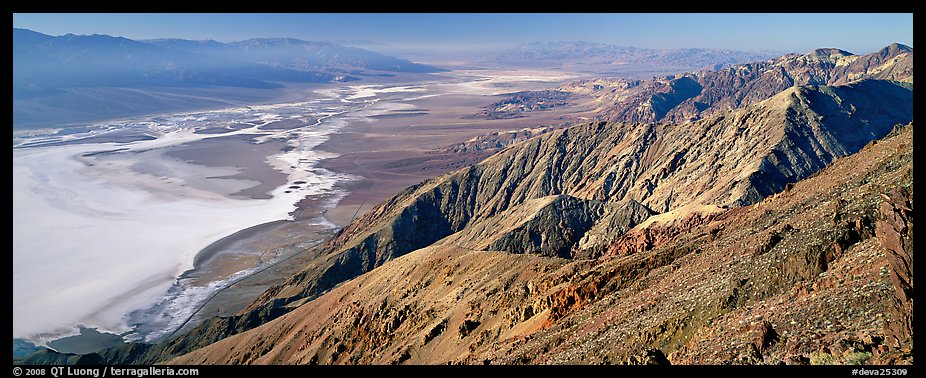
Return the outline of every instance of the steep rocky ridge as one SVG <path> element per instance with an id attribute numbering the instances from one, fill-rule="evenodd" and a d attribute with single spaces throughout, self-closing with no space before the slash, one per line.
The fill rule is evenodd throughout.
<path id="1" fill-rule="evenodd" d="M 609 245 L 615 248 L 645 232 L 663 233 L 674 227 L 675 237 L 644 247 L 626 249 L 626 253 L 594 260 L 570 260 L 531 255 L 469 250 L 445 241 L 402 256 L 336 288 L 288 314 L 259 327 L 170 361 L 174 363 L 707 363 L 820 364 L 843 363 L 910 363 L 912 343 L 907 339 L 886 343 L 894 324 L 908 321 L 890 311 L 913 275 L 902 268 L 913 260 L 897 265 L 891 256 L 912 243 L 912 125 L 908 125 L 844 158 L 839 158 L 815 175 L 757 203 L 703 216 L 696 214 L 639 226 Z M 537 208 L 568 199 L 559 197 L 525 201 L 527 207 Z"/>
<path id="2" fill-rule="evenodd" d="M 909 122 L 912 118 L 911 90 L 885 81 L 866 81 L 840 87 L 795 87 L 764 102 L 733 113 L 683 125 L 617 124 L 598 123 L 554 132 L 530 140 L 472 166 L 430 180 L 410 188 L 356 220 L 325 245 L 329 264 L 309 267 L 281 288 L 267 292 L 277 298 L 307 297 L 326 290 L 341 281 L 367 271 L 392 258 L 423 247 L 479 221 L 483 221 L 530 199 L 563 194 L 604 203 L 630 198 L 659 213 L 690 203 L 736 206 L 753 203 L 819 170 L 835 158 L 857 151 L 869 141 L 885 135 L 894 124 Z"/>
<path id="3" fill-rule="evenodd" d="M 839 49 L 820 49 L 804 54 L 790 54 L 770 60 L 736 65 L 718 70 L 703 70 L 646 80 L 617 78 L 582 80 L 566 84 L 548 93 L 557 93 L 546 100 L 541 90 L 529 97 L 515 96 L 491 105 L 479 116 L 494 118 L 507 118 L 519 116 L 523 112 L 543 109 L 530 105 L 543 102 L 560 103 L 580 102 L 589 99 L 598 106 L 597 111 L 601 119 L 616 122 L 668 122 L 675 123 L 702 118 L 763 101 L 793 86 L 816 85 L 843 85 L 866 79 L 884 80 L 909 83 L 913 82 L 913 48 L 899 44 L 892 44 L 874 53 L 863 55 L 855 55 Z M 570 93 L 570 97 L 564 98 L 563 93 Z"/>
<path id="4" fill-rule="evenodd" d="M 767 62 L 743 65 L 717 71 L 696 74 L 690 79 L 697 80 L 704 89 L 692 97 L 676 96 L 680 104 L 653 121 L 675 122 L 736 108 L 763 100 L 791 86 L 812 85 L 842 85 L 865 79 L 891 80 L 901 82 L 912 82 L 913 54 L 911 48 L 902 45 L 894 44 L 874 53 L 860 56 L 836 49 L 820 49 L 804 55 L 789 55 Z"/>

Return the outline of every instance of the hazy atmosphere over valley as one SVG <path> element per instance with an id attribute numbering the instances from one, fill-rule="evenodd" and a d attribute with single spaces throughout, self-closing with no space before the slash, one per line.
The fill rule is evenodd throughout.
<path id="1" fill-rule="evenodd" d="M 905 375 L 913 360 L 913 13 L 177 13 L 13 13 L 13 365 L 66 365 L 352 365 L 892 365 L 891 375 Z M 46 371 L 15 367 L 14 375 Z"/>

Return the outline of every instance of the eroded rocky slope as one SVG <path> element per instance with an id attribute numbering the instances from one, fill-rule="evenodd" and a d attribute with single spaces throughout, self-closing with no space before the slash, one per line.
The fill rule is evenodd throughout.
<path id="1" fill-rule="evenodd" d="M 325 265 L 310 266 L 286 284 L 268 292 L 255 309 L 282 302 L 298 305 L 335 284 L 334 276 L 346 279 L 369 271 L 380 264 L 455 233 L 446 243 L 472 249 L 532 251 L 543 254 L 543 240 L 559 240 L 546 250 L 555 250 L 558 256 L 593 257 L 603 255 L 620 255 L 621 246 L 613 244 L 620 232 L 587 233 L 585 219 L 593 219 L 590 231 L 598 224 L 623 223 L 628 229 L 645 217 L 615 217 L 619 209 L 641 207 L 623 214 L 651 214 L 695 204 L 729 206 L 751 204 L 815 172 L 837 157 L 844 156 L 861 148 L 863 144 L 887 133 L 893 125 L 911 119 L 909 90 L 887 82 L 865 82 L 843 87 L 797 87 L 763 103 L 726 115 L 673 127 L 638 124 L 594 124 L 556 132 L 523 143 L 477 165 L 426 182 L 410 189 L 362 217 L 325 246 L 333 252 Z M 529 222 L 544 215 L 523 208 L 542 210 L 559 195 L 566 195 L 581 215 L 569 220 L 567 228 L 595 242 L 578 243 L 575 237 L 554 237 L 564 235 L 558 221 L 531 229 Z M 652 246 L 659 236 L 645 236 L 641 246 Z M 866 130 L 868 137 L 848 136 L 853 131 Z M 885 120 L 882 110 L 899 112 Z M 664 241 L 677 237 L 677 233 L 665 233 Z M 674 143 L 693 152 L 679 153 Z M 860 90 L 880 95 L 852 95 Z M 716 169 L 730 169 L 713 175 Z M 694 214 L 705 212 L 696 206 Z M 493 230 L 492 237 L 481 230 Z"/>
<path id="2" fill-rule="evenodd" d="M 269 290 L 250 310 L 259 310 L 294 303 L 326 291 L 344 280 L 360 275 L 393 258 L 430 245 L 446 236 L 498 216 L 528 200 L 567 194 L 579 202 L 597 201 L 604 209 L 587 209 L 579 213 L 588 220 L 568 220 L 591 226 L 622 209 L 612 204 L 630 199 L 659 214 L 687 205 L 739 206 L 754 203 L 823 168 L 835 158 L 855 152 L 866 143 L 887 134 L 893 126 L 912 120 L 911 90 L 886 81 L 865 81 L 841 87 L 794 87 L 770 99 L 741 110 L 692 123 L 670 125 L 597 123 L 553 132 L 515 146 L 475 165 L 427 181 L 407 190 L 363 215 L 323 246 L 322 259 L 293 277 L 287 284 Z M 501 236 L 508 243 L 518 239 L 526 251 L 534 241 L 525 234 Z M 570 245 L 557 247 L 558 255 L 589 254 Z M 596 249 L 609 238 L 599 236 L 597 244 L 585 243 L 584 249 Z M 552 240 L 553 229 L 533 237 Z"/>
<path id="3" fill-rule="evenodd" d="M 817 174 L 755 204 L 702 215 L 695 213 L 638 226 L 608 245 L 607 256 L 593 260 L 575 260 L 462 248 L 467 231 L 396 259 L 333 290 L 272 322 L 170 361 L 174 363 L 714 363 L 899 363 L 912 361 L 909 334 L 895 332 L 909 323 L 908 286 L 913 277 L 896 256 L 912 259 L 912 128 L 911 124 L 845 158 L 839 158 Z M 525 201 L 528 207 L 540 209 L 567 199 L 560 198 Z M 639 238 L 651 238 L 649 243 L 638 244 Z"/>
<path id="4" fill-rule="evenodd" d="M 519 94 L 491 105 L 478 116 L 493 118 L 508 118 L 520 116 L 523 112 L 543 110 L 538 104 L 564 104 L 589 99 L 598 106 L 599 119 L 615 122 L 664 122 L 677 123 L 701 118 L 749 105 L 769 98 L 793 86 L 814 85 L 843 85 L 866 79 L 913 83 L 913 49 L 904 45 L 892 44 L 874 53 L 863 55 L 855 55 L 839 49 L 818 49 L 806 54 L 790 54 L 770 60 L 736 65 L 718 70 L 705 70 L 645 80 L 620 78 L 583 80 L 564 85 L 554 91 L 536 91 L 529 95 Z"/>

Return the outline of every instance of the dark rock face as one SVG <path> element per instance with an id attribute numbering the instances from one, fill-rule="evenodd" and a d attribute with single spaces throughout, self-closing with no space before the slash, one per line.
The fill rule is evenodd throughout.
<path id="1" fill-rule="evenodd" d="M 526 91 L 514 93 L 512 96 L 504 100 L 491 104 L 483 111 L 470 117 L 472 118 L 489 119 L 503 119 L 523 117 L 520 113 L 542 110 L 546 110 L 561 106 L 568 105 L 571 97 L 569 92 L 554 90 L 545 90 L 541 91 Z"/>
<path id="2" fill-rule="evenodd" d="M 524 129 L 505 133 L 503 132 L 495 132 L 480 136 L 466 142 L 446 148 L 442 152 L 451 153 L 495 152 L 511 145 L 519 143 L 542 134 L 549 133 L 556 129 L 566 127 L 554 126 L 548 126 L 532 129 Z"/>
<path id="3" fill-rule="evenodd" d="M 555 201 L 539 210 L 533 218 L 489 244 L 487 250 L 495 250 L 513 253 L 529 253 L 552 257 L 571 258 L 573 248 L 588 229 L 592 227 L 599 218 L 601 211 L 600 203 L 596 201 L 587 201 L 568 196 L 559 196 Z"/>
<path id="4" fill-rule="evenodd" d="M 889 263 L 891 280 L 896 294 L 893 305 L 889 308 L 894 320 L 886 325 L 890 345 L 895 348 L 908 345 L 913 334 L 913 196 L 912 189 L 908 192 L 901 188 L 883 195 L 884 199 L 880 207 L 880 218 L 877 222 L 876 236 L 887 251 L 886 258 Z"/>
<path id="5" fill-rule="evenodd" d="M 767 321 L 763 321 L 756 327 L 755 334 L 754 345 L 759 353 L 765 353 L 773 344 L 779 340 L 779 336 L 773 327 L 771 322 Z"/>
<path id="6" fill-rule="evenodd" d="M 703 90 L 703 86 L 695 80 L 689 77 L 682 77 L 670 82 L 667 88 L 658 91 L 651 97 L 651 105 L 653 109 L 653 116 L 657 119 L 661 119 L 665 117 L 667 113 L 674 109 L 682 103 L 697 96 Z"/>
<path id="7" fill-rule="evenodd" d="M 459 326 L 458 331 L 461 339 L 467 336 L 480 325 L 480 322 L 472 320 L 467 319 Z"/>
<path id="8" fill-rule="evenodd" d="M 625 364 L 628 365 L 671 365 L 671 364 L 663 352 L 658 349 L 646 349 L 637 356 L 632 356 L 628 358 Z"/>
<path id="9" fill-rule="evenodd" d="M 604 211 L 606 215 L 598 220 L 582 237 L 578 245 L 574 247 L 574 258 L 584 259 L 597 258 L 605 254 L 607 247 L 623 236 L 635 226 L 650 217 L 657 214 L 646 206 L 632 199 L 627 199 L 611 203 Z"/>

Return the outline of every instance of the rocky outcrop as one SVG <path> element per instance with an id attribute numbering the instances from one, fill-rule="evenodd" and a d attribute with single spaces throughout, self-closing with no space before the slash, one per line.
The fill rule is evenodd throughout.
<path id="1" fill-rule="evenodd" d="M 710 223 L 719 213 L 693 213 L 680 219 L 674 219 L 668 224 L 660 223 L 632 229 L 616 238 L 606 245 L 604 256 L 624 256 L 648 251 L 673 241 L 681 234 L 687 233 L 694 229 Z"/>
<path id="2" fill-rule="evenodd" d="M 439 152 L 442 153 L 472 153 L 486 151 L 494 152 L 514 144 L 520 143 L 534 137 L 551 132 L 557 129 L 566 128 L 563 126 L 545 126 L 547 127 L 528 128 L 517 130 L 512 130 L 505 132 L 494 132 L 476 137 L 460 144 L 451 146 Z"/>
<path id="3" fill-rule="evenodd" d="M 891 281 L 896 295 L 889 309 L 893 319 L 885 324 L 888 344 L 897 351 L 889 355 L 879 356 L 881 363 L 888 363 L 911 358 L 912 350 L 904 348 L 912 344 L 913 326 L 913 197 L 912 187 L 909 191 L 903 188 L 897 188 L 882 196 L 884 200 L 880 206 L 880 218 L 877 222 L 876 235 L 887 252 L 885 258 L 888 263 Z"/>
<path id="4" fill-rule="evenodd" d="M 601 202 L 584 200 L 566 195 L 558 195 L 529 200 L 502 213 L 472 225 L 440 243 L 445 244 L 452 244 L 476 250 L 503 251 L 516 254 L 525 253 L 552 257 L 573 258 L 573 249 L 584 234 L 599 220 L 602 210 Z"/>
<path id="5" fill-rule="evenodd" d="M 624 365 L 671 365 L 671 364 L 663 352 L 658 349 L 646 349 L 636 356 L 631 356 L 625 361 Z"/>
<path id="6" fill-rule="evenodd" d="M 570 93 L 557 90 L 545 90 L 541 91 L 527 91 L 514 93 L 510 97 L 498 102 L 489 105 L 482 112 L 466 118 L 491 119 L 503 119 L 523 117 L 521 113 L 541 110 L 545 110 L 568 105 L 570 98 Z"/>
<path id="7" fill-rule="evenodd" d="M 609 203 L 604 210 L 604 215 L 584 234 L 575 248 L 574 258 L 599 258 L 605 253 L 605 249 L 616 240 L 620 238 L 634 227 L 657 213 L 640 203 L 632 199 L 626 199 Z"/>

